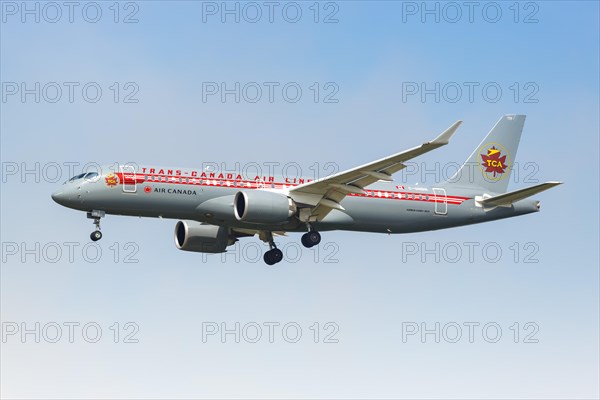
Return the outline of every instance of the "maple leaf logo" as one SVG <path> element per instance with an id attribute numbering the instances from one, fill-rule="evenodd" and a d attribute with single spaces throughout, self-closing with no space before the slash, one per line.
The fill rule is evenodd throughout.
<path id="1" fill-rule="evenodd" d="M 501 151 L 494 146 L 493 146 L 487 150 L 487 154 L 481 154 L 482 160 L 482 164 L 485 173 L 492 173 L 494 178 L 505 173 L 507 168 L 506 159 L 506 155 L 502 155 Z"/>
<path id="2" fill-rule="evenodd" d="M 117 181 L 117 177 L 115 174 L 111 174 L 106 177 L 105 178 L 106 185 L 110 187 L 116 186 L 118 182 Z"/>

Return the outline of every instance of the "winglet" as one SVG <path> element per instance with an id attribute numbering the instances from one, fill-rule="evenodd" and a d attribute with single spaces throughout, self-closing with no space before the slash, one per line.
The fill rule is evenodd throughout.
<path id="1" fill-rule="evenodd" d="M 428 142 L 428 144 L 432 144 L 443 145 L 448 144 L 450 139 L 454 134 L 463 121 L 459 120 L 456 122 L 441 134 L 432 141 Z"/>

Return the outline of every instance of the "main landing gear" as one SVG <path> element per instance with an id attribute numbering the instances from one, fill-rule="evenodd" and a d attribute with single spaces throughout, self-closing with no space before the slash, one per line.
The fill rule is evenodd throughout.
<path id="1" fill-rule="evenodd" d="M 269 244 L 270 250 L 264 253 L 263 259 L 267 265 L 273 265 L 283 260 L 283 252 L 277 248 L 274 242 L 272 232 L 265 232 L 265 239 Z"/>
<path id="2" fill-rule="evenodd" d="M 301 239 L 301 243 L 302 243 L 304 247 L 309 248 L 319 244 L 321 240 L 321 236 L 319 232 L 312 230 L 310 230 L 310 231 L 302 235 Z"/>
<path id="3" fill-rule="evenodd" d="M 102 238 L 102 234 L 100 230 L 100 218 L 104 217 L 105 216 L 105 212 L 104 211 L 96 210 L 91 210 L 93 211 L 87 213 L 87 218 L 92 219 L 94 224 L 96 228 L 96 230 L 90 234 L 90 237 L 92 241 L 97 241 L 101 239 Z"/>
<path id="4" fill-rule="evenodd" d="M 273 265 L 282 261 L 283 257 L 283 252 L 277 248 L 274 242 L 272 232 L 267 231 L 263 231 L 259 233 L 260 239 L 268 243 L 270 248 L 271 249 L 264 253 L 263 259 L 267 265 Z M 307 248 L 310 248 L 319 244 L 321 240 L 321 234 L 309 227 L 309 232 L 302 235 L 301 240 L 302 244 Z"/>
<path id="5" fill-rule="evenodd" d="M 307 222 L 307 226 L 308 232 L 302 235 L 301 240 L 301 242 L 305 248 L 310 248 L 319 244 L 321 240 L 321 236 L 319 232 L 318 232 L 312 228 L 310 223 Z"/>

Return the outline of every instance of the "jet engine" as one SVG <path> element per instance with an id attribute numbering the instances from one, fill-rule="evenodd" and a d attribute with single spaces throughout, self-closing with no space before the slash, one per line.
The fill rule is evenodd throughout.
<path id="1" fill-rule="evenodd" d="M 175 228 L 175 244 L 178 249 L 188 251 L 208 253 L 220 253 L 225 252 L 226 247 L 235 243 L 237 239 L 231 235 L 231 230 L 227 227 L 205 224 L 195 221 L 178 221 Z"/>
<path id="2" fill-rule="evenodd" d="M 283 194 L 258 190 L 251 191 L 241 191 L 236 194 L 234 200 L 234 215 L 237 220 L 250 223 L 265 224 L 280 224 L 284 223 L 295 214 L 297 209 L 296 205 L 292 199 Z"/>

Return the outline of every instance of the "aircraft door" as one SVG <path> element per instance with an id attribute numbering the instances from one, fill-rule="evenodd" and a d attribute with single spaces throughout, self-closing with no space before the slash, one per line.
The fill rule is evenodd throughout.
<path id="1" fill-rule="evenodd" d="M 136 183 L 137 181 L 136 177 L 135 168 L 131 165 L 120 165 L 121 173 L 122 178 L 123 176 L 123 192 L 130 193 L 135 193 L 137 189 Z"/>
<path id="2" fill-rule="evenodd" d="M 438 215 L 447 215 L 447 198 L 445 189 L 441 188 L 433 188 L 434 197 L 435 203 L 434 209 L 434 213 Z"/>

